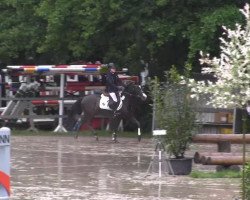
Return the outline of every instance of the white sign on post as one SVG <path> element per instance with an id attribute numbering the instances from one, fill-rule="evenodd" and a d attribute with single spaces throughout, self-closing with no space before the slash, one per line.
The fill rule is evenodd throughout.
<path id="1" fill-rule="evenodd" d="M 165 130 L 153 130 L 153 136 L 163 136 L 167 134 L 167 131 Z"/>
<path id="2" fill-rule="evenodd" d="M 9 128 L 5 127 L 1 127 L 3 128 L 0 128 L 0 200 L 4 199 L 7 200 L 10 198 L 10 132 L 11 132 Z"/>

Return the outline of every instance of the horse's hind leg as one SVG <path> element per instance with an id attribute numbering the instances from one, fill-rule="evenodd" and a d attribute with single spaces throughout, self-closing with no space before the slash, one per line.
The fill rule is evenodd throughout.
<path id="1" fill-rule="evenodd" d="M 87 117 L 87 115 L 82 112 L 80 116 L 77 120 L 77 121 L 74 126 L 73 131 L 75 132 L 75 136 L 76 140 L 78 137 L 78 133 L 80 129 L 80 128 L 83 124 L 87 123 L 88 126 L 91 130 L 93 133 L 93 128 L 91 127 L 89 123 L 91 118 Z"/>
<path id="2" fill-rule="evenodd" d="M 73 132 L 75 132 L 75 136 L 74 136 L 76 140 L 78 137 L 78 131 L 79 131 L 81 126 L 83 122 L 83 118 L 82 120 L 83 116 L 82 118 L 83 114 L 83 112 L 81 115 L 77 120 L 73 128 Z"/>
<path id="3" fill-rule="evenodd" d="M 98 140 L 99 142 L 99 138 L 97 133 L 93 127 L 92 127 L 90 123 L 91 122 L 90 119 L 87 123 L 88 128 L 90 129 L 94 136 L 97 142 Z"/>
<path id="4" fill-rule="evenodd" d="M 80 123 L 79 121 L 78 130 L 79 130 L 81 126 L 81 125 L 86 124 L 87 126 L 93 134 L 97 142 L 99 139 L 97 133 L 94 128 L 93 128 L 91 124 L 91 120 L 92 120 L 94 116 L 87 113 L 84 114 L 83 113 L 79 119 Z M 78 131 L 77 130 L 76 134 L 78 138 Z"/>
<path id="5" fill-rule="evenodd" d="M 80 127 L 82 123 L 82 121 L 81 116 L 76 122 L 73 128 L 73 131 L 79 131 Z"/>
<path id="6" fill-rule="evenodd" d="M 115 141 L 113 142 L 118 143 L 117 136 L 116 132 L 117 132 L 119 124 L 119 123 L 121 120 L 121 118 L 120 117 L 116 117 L 112 119 L 110 123 L 110 129 L 112 133 L 112 141 Z"/>

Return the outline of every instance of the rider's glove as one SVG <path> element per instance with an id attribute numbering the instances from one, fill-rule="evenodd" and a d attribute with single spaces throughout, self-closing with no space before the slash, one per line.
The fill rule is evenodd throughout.
<path id="1" fill-rule="evenodd" d="M 117 86 L 119 91 L 123 91 L 124 89 L 124 87 L 122 86 Z"/>

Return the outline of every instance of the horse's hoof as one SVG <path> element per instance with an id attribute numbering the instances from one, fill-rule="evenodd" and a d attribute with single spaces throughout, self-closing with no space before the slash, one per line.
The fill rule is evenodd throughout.
<path id="1" fill-rule="evenodd" d="M 112 141 L 115 143 L 118 143 L 117 139 L 114 137 L 112 137 Z"/>
<path id="2" fill-rule="evenodd" d="M 138 142 L 142 141 L 141 140 L 141 136 L 138 136 Z"/>
<path id="3" fill-rule="evenodd" d="M 96 141 L 99 141 L 99 137 L 97 136 L 95 136 Z"/>
<path id="4" fill-rule="evenodd" d="M 112 141 L 115 143 L 119 143 L 119 142 L 116 138 L 112 138 Z"/>

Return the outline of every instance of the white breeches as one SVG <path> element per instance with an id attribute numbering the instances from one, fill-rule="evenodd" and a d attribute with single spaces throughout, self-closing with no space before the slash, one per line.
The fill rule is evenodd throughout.
<path id="1" fill-rule="evenodd" d="M 109 93 L 114 102 L 118 102 L 118 100 L 115 93 L 113 92 L 111 93 Z"/>

